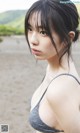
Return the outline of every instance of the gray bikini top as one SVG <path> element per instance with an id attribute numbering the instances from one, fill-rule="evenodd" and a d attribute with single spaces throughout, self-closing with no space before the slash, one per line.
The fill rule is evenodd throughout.
<path id="1" fill-rule="evenodd" d="M 51 127 L 46 124 L 40 119 L 39 112 L 39 107 L 40 103 L 48 88 L 50 84 L 49 84 L 42 96 L 36 106 L 34 107 L 30 113 L 29 120 L 30 123 L 33 128 L 41 132 L 47 133 L 51 133 L 64 132 L 63 130 L 56 129 Z M 67 75 L 73 77 L 79 84 L 80 86 L 80 83 L 77 78 L 70 74 L 61 74 L 52 79 L 50 83 L 56 78 L 62 75 Z"/>

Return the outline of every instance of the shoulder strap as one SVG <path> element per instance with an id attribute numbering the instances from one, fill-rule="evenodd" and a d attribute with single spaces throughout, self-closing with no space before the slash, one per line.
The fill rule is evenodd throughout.
<path id="1" fill-rule="evenodd" d="M 64 73 L 65 74 L 61 74 L 58 76 L 65 75 L 69 76 L 75 79 L 80 86 L 80 81 L 73 75 L 72 74 Z"/>
<path id="2" fill-rule="evenodd" d="M 69 76 L 75 79 L 78 83 L 80 86 L 80 82 L 74 75 L 66 73 L 62 73 L 64 74 L 61 74 L 55 77 L 54 79 L 60 76 L 65 75 Z M 52 78 L 52 80 L 53 80 L 53 79 Z M 52 82 L 52 81 L 51 80 L 51 82 Z"/>
<path id="3" fill-rule="evenodd" d="M 53 78 L 47 87 L 40 99 L 38 103 L 40 103 L 40 102 L 44 96 L 49 86 L 52 82 L 54 80 L 58 77 L 65 75 L 69 76 L 75 79 L 78 83 L 80 86 L 80 82 L 74 75 L 66 73 L 62 73 L 64 74 L 60 74 Z"/>
<path id="4" fill-rule="evenodd" d="M 71 77 L 75 79 L 80 86 L 80 82 L 74 75 L 66 73 L 61 73 L 63 74 L 60 74 L 53 78 L 46 89 L 47 89 L 52 82 L 54 80 L 58 77 L 66 75 Z"/>

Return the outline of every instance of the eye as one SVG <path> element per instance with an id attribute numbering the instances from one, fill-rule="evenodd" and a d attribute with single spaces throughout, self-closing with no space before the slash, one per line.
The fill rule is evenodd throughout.
<path id="1" fill-rule="evenodd" d="M 32 29 L 31 27 L 30 27 L 28 27 L 28 31 L 30 31 L 31 33 Z"/>
<path id="2" fill-rule="evenodd" d="M 44 30 L 43 30 L 39 32 L 41 33 L 39 34 L 43 34 L 41 35 L 45 36 L 47 35 L 47 32 Z"/>

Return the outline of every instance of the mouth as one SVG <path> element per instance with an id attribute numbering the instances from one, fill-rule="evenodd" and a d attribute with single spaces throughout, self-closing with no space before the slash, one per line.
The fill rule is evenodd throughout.
<path id="1" fill-rule="evenodd" d="M 41 53 L 41 51 L 34 49 L 30 49 L 32 50 L 32 54 L 36 55 L 40 55 Z"/>

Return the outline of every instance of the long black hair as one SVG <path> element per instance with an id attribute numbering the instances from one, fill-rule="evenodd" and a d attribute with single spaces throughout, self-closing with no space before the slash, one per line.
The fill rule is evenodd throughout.
<path id="1" fill-rule="evenodd" d="M 57 52 L 58 55 L 58 51 L 56 45 L 52 36 L 52 31 L 55 31 L 59 36 L 61 41 L 64 41 L 66 45 L 62 52 L 60 56 L 60 60 L 62 56 L 66 53 L 68 53 L 68 57 L 70 54 L 71 41 L 70 38 L 68 34 L 70 31 L 74 31 L 75 32 L 75 36 L 73 40 L 74 42 L 78 39 L 79 33 L 79 31 L 77 30 L 79 23 L 79 15 L 76 7 L 74 3 L 69 0 L 39 0 L 33 4 L 27 12 L 25 18 L 25 35 L 30 49 L 30 47 L 28 37 L 28 23 L 29 19 L 31 16 L 32 15 L 37 12 L 37 15 L 41 14 L 41 25 L 47 32 L 51 40 L 53 45 L 55 48 Z M 37 23 L 38 25 L 38 22 Z"/>

